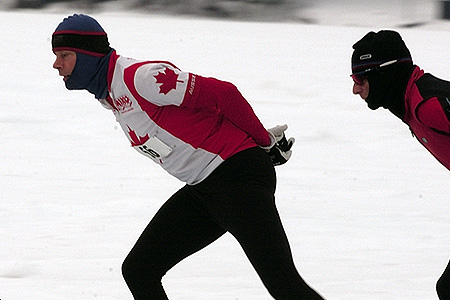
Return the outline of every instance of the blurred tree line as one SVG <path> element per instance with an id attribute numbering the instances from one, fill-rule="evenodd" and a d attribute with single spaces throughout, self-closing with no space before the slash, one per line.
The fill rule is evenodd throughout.
<path id="1" fill-rule="evenodd" d="M 120 9 L 133 9 L 146 10 L 154 12 L 163 12 L 196 15 L 203 15 L 228 18 L 238 17 L 263 17 L 267 19 L 267 17 L 280 19 L 288 16 L 293 9 L 299 7 L 304 2 L 309 0 L 5 0 L 9 2 L 8 7 L 10 9 L 20 8 L 35 9 L 44 8 L 53 5 L 66 5 L 70 7 L 93 9 L 102 9 L 103 5 L 117 4 Z"/>
<path id="2" fill-rule="evenodd" d="M 78 3 L 84 5 L 90 5 L 94 6 L 104 2 L 126 2 L 131 4 L 129 5 L 146 6 L 150 6 L 154 5 L 167 7 L 174 6 L 189 6 L 193 4 L 196 6 L 200 5 L 207 6 L 219 5 L 228 2 L 255 4 L 272 5 L 283 5 L 293 0 L 229 0 L 225 1 L 217 0 L 130 0 L 132 1 L 124 0 L 10 0 L 11 4 L 11 8 L 43 8 L 52 3 Z"/>

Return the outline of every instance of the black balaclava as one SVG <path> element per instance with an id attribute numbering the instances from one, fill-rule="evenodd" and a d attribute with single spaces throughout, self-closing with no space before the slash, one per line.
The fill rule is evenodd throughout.
<path id="1" fill-rule="evenodd" d="M 72 90 L 87 90 L 94 95 L 98 99 L 105 99 L 108 93 L 107 88 L 107 74 L 109 59 L 113 49 L 109 45 L 107 34 L 96 20 L 89 16 L 81 14 L 75 14 L 64 19 L 58 26 L 52 36 L 52 45 L 53 51 L 68 50 L 76 52 L 77 56 L 76 63 L 73 71 L 65 83 L 67 89 Z"/>
<path id="2" fill-rule="evenodd" d="M 407 84 L 414 67 L 410 53 L 398 32 L 387 30 L 383 30 L 376 33 L 372 32 L 367 33 L 363 38 L 353 45 L 354 51 L 352 57 L 352 73 L 361 73 L 367 76 L 369 84 L 369 94 L 366 100 L 369 108 L 373 110 L 377 109 L 381 107 L 388 109 L 402 120 L 405 112 L 404 101 L 404 96 Z M 396 62 L 384 67 L 379 66 L 391 60 Z"/>

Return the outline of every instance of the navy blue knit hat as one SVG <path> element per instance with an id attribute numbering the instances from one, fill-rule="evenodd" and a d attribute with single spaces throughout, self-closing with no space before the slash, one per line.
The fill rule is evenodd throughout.
<path id="1" fill-rule="evenodd" d="M 52 36 L 52 45 L 53 51 L 65 50 L 69 50 L 94 56 L 103 56 L 109 53 L 111 50 L 106 33 L 96 20 L 89 16 L 81 14 L 75 14 L 64 19 L 58 26 Z"/>

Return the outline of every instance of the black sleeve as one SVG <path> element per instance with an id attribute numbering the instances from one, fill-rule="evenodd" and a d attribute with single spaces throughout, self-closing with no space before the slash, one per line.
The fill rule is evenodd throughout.
<path id="1" fill-rule="evenodd" d="M 434 97 L 438 99 L 448 120 L 450 121 L 450 82 L 440 79 L 426 72 L 417 82 L 417 86 L 421 94 L 424 99 L 428 99 Z"/>

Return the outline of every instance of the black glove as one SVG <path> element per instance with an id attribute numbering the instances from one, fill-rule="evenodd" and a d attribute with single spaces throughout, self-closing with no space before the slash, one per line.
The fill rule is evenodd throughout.
<path id="1" fill-rule="evenodd" d="M 284 132 L 287 128 L 287 124 L 282 126 L 277 126 L 268 130 L 274 140 L 273 145 L 269 148 L 264 148 L 268 154 L 274 166 L 282 165 L 287 162 L 290 158 L 292 154 L 292 150 L 291 149 L 295 141 L 295 138 L 286 139 Z"/>

